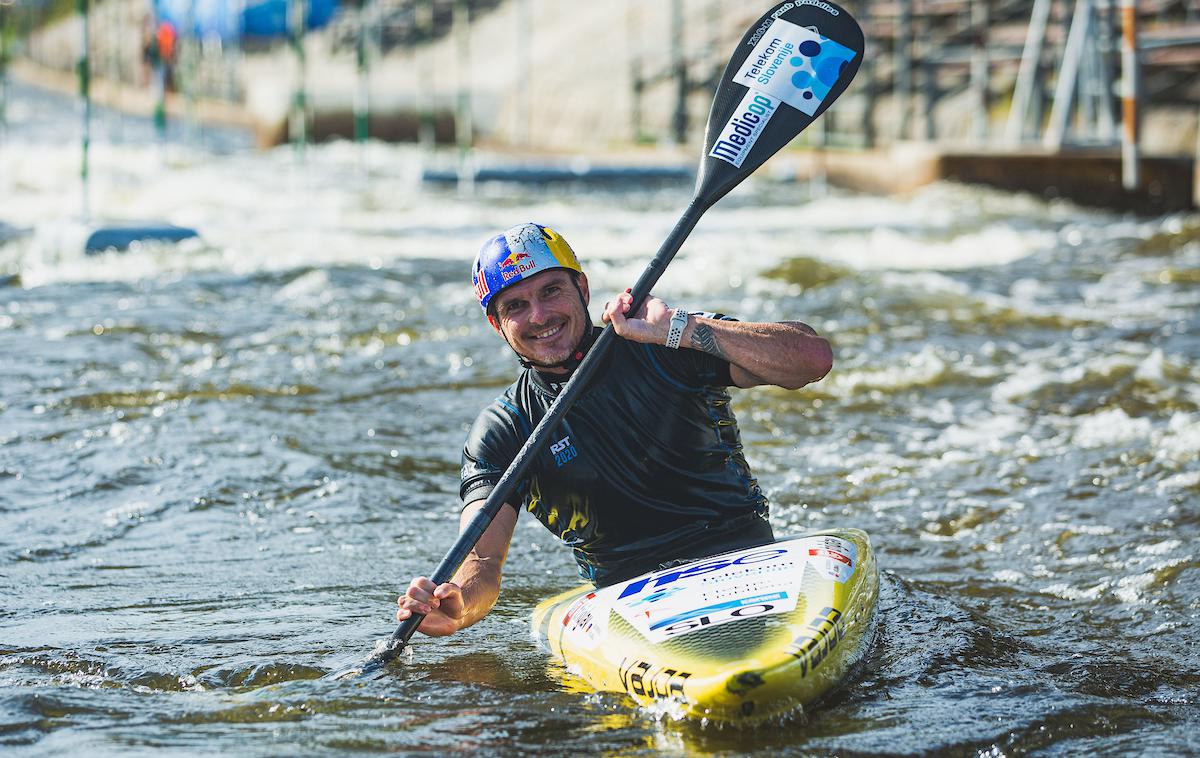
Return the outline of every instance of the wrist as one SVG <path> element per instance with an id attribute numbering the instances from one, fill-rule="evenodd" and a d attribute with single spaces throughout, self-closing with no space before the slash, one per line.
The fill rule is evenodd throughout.
<path id="1" fill-rule="evenodd" d="M 672 315 L 664 345 L 671 349 L 678 349 L 681 344 L 684 332 L 688 324 L 690 316 L 689 312 L 681 308 L 671 310 Z"/>

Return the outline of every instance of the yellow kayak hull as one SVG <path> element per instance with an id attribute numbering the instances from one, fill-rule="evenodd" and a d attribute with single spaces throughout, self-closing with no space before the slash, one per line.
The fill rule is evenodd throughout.
<path id="1" fill-rule="evenodd" d="M 788 538 L 760 547 L 738 550 L 663 570 L 600 589 L 585 585 L 541 602 L 533 612 L 533 634 L 575 674 L 598 691 L 625 693 L 641 705 L 690 718 L 726 723 L 752 723 L 798 710 L 818 699 L 838 683 L 869 646 L 879 587 L 876 564 L 868 536 L 858 529 L 837 529 Z"/>

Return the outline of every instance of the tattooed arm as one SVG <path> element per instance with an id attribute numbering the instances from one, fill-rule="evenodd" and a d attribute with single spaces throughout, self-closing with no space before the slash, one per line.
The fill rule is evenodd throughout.
<path id="1" fill-rule="evenodd" d="M 832 352 L 829 343 L 810 327 L 800 322 L 750 323 L 712 319 L 691 315 L 681 344 L 722 358 L 730 363 L 731 377 L 736 385 L 744 388 L 766 384 L 795 389 L 823 378 L 832 366 Z"/>
<path id="2" fill-rule="evenodd" d="M 795 389 L 820 379 L 828 373 L 833 362 L 830 344 L 810 327 L 800 322 L 756 323 L 712 319 L 691 315 L 679 347 L 699 350 L 729 361 L 733 383 L 743 388 L 766 384 Z M 626 339 L 655 344 L 665 344 L 671 316 L 670 308 L 662 301 L 651 296 L 633 318 L 627 314 L 632 296 L 623 292 L 617 299 L 606 304 L 603 321 L 612 322 L 617 333 Z"/>

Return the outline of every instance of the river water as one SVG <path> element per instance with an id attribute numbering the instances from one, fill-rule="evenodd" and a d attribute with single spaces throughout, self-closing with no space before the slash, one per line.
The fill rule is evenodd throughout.
<path id="1" fill-rule="evenodd" d="M 70 106 L 16 87 L 0 142 L 0 221 L 29 232 L 0 245 L 0 742 L 28 754 L 156 752 L 263 755 L 345 752 L 674 755 L 1195 753 L 1200 750 L 1198 617 L 1200 603 L 1200 216 L 1139 218 L 946 184 L 903 198 L 875 198 L 754 179 L 707 214 L 656 290 L 668 301 L 753 319 L 803 319 L 833 340 L 837 365 L 825 381 L 796 393 L 764 388 L 734 393 L 748 457 L 770 497 L 777 534 L 849 525 L 872 535 L 883 575 L 878 632 L 864 664 L 822 704 L 769 729 L 733 730 L 657 718 L 618 696 L 588 694 L 532 642 L 527 618 L 536 600 L 576 585 L 573 560 L 528 516 L 520 520 L 499 606 L 484 622 L 451 639 L 418 639 L 410 660 L 384 679 L 329 683 L 317 677 L 362 658 L 391 630 L 394 597 L 413 574 L 430 572 L 456 533 L 458 451 L 473 415 L 515 376 L 517 363 L 482 321 L 468 282 L 468 260 L 486 235 L 532 218 L 562 230 L 586 263 L 597 300 L 632 283 L 687 202 L 689 186 L 616 191 L 483 185 L 471 196 L 421 187 L 417 152 L 380 145 L 249 152 L 244 136 L 208 133 L 155 145 L 148 124 L 99 113 L 93 147 L 91 210 L 96 217 L 165 219 L 199 228 L 204 241 L 87 258 L 80 253 L 78 155 Z"/>

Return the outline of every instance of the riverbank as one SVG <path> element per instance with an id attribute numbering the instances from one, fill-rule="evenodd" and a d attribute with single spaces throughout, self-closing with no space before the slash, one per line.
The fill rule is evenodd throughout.
<path id="1" fill-rule="evenodd" d="M 763 168 L 762 174 L 779 181 L 826 181 L 835 186 L 878 194 L 906 194 L 937 181 L 956 181 L 1033 194 L 1043 198 L 1063 198 L 1085 205 L 1153 214 L 1192 209 L 1200 205 L 1200 175 L 1192 158 L 1179 155 L 1150 155 L 1142 157 L 1142 185 L 1135 191 L 1126 191 L 1121 184 L 1121 157 L 1117 148 L 1051 151 L 1027 148 L 1018 150 L 954 148 L 914 141 L 875 149 L 797 147 L 780 153 Z M 516 182 L 560 179 L 584 183 L 610 183 L 623 177 L 628 184 L 648 177 L 684 179 L 695 167 L 697 147 L 689 145 L 654 145 L 611 147 L 584 155 L 563 149 L 518 149 L 504 143 L 483 143 L 468 168 L 486 179 Z M 264 119 L 246 106 L 207 98 L 190 102 L 175 92 L 165 99 L 168 119 L 193 119 L 204 125 L 246 129 L 261 148 L 278 143 L 283 127 L 273 118 Z M 148 119 L 154 112 L 155 102 L 150 92 L 98 77 L 91 85 L 96 103 Z M 15 80 L 72 97 L 77 85 L 71 75 L 19 60 L 10 70 Z M 371 122 L 371 135 L 396 141 L 416 141 L 419 122 L 416 110 L 377 115 Z M 352 136 L 352 112 L 336 111 L 315 114 L 310 137 L 317 140 Z M 437 133 L 442 144 L 452 141 L 454 130 L 452 114 L 441 113 Z M 456 167 L 443 167 L 430 175 L 440 182 L 452 181 Z"/>
<path id="2" fill-rule="evenodd" d="M 261 127 L 254 114 L 241 103 L 199 97 L 191 102 L 178 92 L 167 92 L 164 101 L 167 118 L 174 120 L 194 119 L 204 125 L 243 129 L 257 134 Z M 157 105 L 157 98 L 150 87 L 134 87 L 122 82 L 101 76 L 95 76 L 90 79 L 89 90 L 94 103 L 130 115 L 152 119 Z M 74 73 L 36 64 L 28 59 L 17 59 L 10 63 L 8 73 L 15 80 L 27 85 L 68 97 L 77 97 L 79 90 L 78 76 Z"/>

